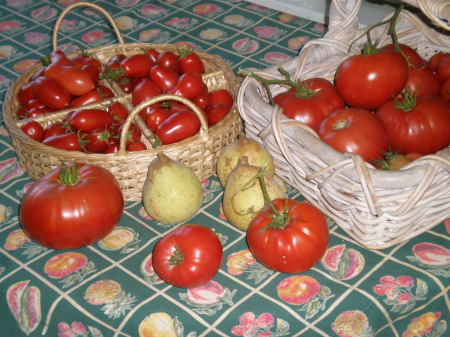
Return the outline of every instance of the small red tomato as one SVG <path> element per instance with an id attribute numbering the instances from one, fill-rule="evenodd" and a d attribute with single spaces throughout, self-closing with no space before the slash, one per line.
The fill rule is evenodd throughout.
<path id="1" fill-rule="evenodd" d="M 207 107 L 206 112 L 208 123 L 209 126 L 213 126 L 219 122 L 227 115 L 230 110 L 230 107 L 226 105 L 220 104 L 215 104 Z"/>
<path id="2" fill-rule="evenodd" d="M 171 112 L 167 109 L 161 108 L 162 107 L 158 108 L 151 109 L 147 115 L 145 120 L 148 127 L 152 132 L 155 132 L 159 125 L 163 122 L 170 116 Z"/>
<path id="3" fill-rule="evenodd" d="M 32 86 L 32 81 L 31 81 L 21 86 L 17 94 L 17 98 L 19 102 L 21 105 L 25 105 L 28 101 L 34 97 Z"/>
<path id="4" fill-rule="evenodd" d="M 85 105 L 91 104 L 102 101 L 103 99 L 101 95 L 99 94 L 97 90 L 93 90 L 89 92 L 72 100 L 70 104 L 71 107 L 77 107 Z"/>
<path id="5" fill-rule="evenodd" d="M 224 89 L 217 89 L 219 90 L 215 90 L 208 93 L 208 100 L 209 104 L 214 105 L 216 104 L 230 106 L 230 108 L 233 104 L 234 100 L 231 94 L 228 90 Z"/>
<path id="6" fill-rule="evenodd" d="M 148 78 L 143 78 L 134 88 L 132 94 L 132 102 L 134 106 L 136 106 L 140 103 L 153 97 L 160 95 L 162 92 L 158 85 L 150 79 Z"/>
<path id="7" fill-rule="evenodd" d="M 61 66 L 57 64 L 50 64 L 44 72 L 44 75 L 57 81 L 73 96 L 81 96 L 89 92 L 95 88 L 95 81 L 91 77 L 89 73 L 84 71 L 81 69 L 74 66 Z"/>
<path id="8" fill-rule="evenodd" d="M 209 100 L 209 96 L 208 93 L 204 93 L 204 94 L 199 95 L 191 99 L 192 102 L 196 105 L 202 109 L 206 109 L 209 104 L 210 104 Z"/>
<path id="9" fill-rule="evenodd" d="M 75 133 L 64 133 L 66 134 L 57 135 L 46 138 L 42 141 L 43 144 L 57 148 L 70 151 L 82 151 L 82 148 L 80 143 L 79 136 Z"/>
<path id="10" fill-rule="evenodd" d="M 450 78 L 441 83 L 440 88 L 440 96 L 444 98 L 445 100 L 450 101 Z"/>
<path id="11" fill-rule="evenodd" d="M 221 242 L 215 233 L 209 228 L 205 226 L 194 224 L 188 224 L 177 228 L 167 234 L 159 240 L 153 249 L 152 256 L 152 261 L 153 267 L 156 273 L 161 279 L 170 284 L 178 287 L 191 288 L 200 286 L 211 280 L 217 273 L 221 264 L 223 254 Z"/>
<path id="12" fill-rule="evenodd" d="M 112 117 L 108 111 L 100 109 L 80 109 L 71 113 L 68 119 L 69 124 L 73 129 L 78 130 L 85 132 L 90 132 L 98 128 L 104 128 L 112 124 L 113 120 Z"/>
<path id="13" fill-rule="evenodd" d="M 43 139 L 45 139 L 53 136 L 60 135 L 67 133 L 67 128 L 65 124 L 59 122 L 55 122 L 47 126 L 44 133 Z"/>
<path id="14" fill-rule="evenodd" d="M 37 107 L 31 108 L 28 112 L 28 117 L 34 117 L 54 111 L 53 109 L 50 109 L 44 106 L 45 107 Z"/>
<path id="15" fill-rule="evenodd" d="M 114 94 L 112 90 L 107 87 L 103 85 L 98 85 L 96 89 L 96 90 L 100 95 L 103 99 L 106 99 L 114 97 Z"/>
<path id="16" fill-rule="evenodd" d="M 172 88 L 177 84 L 179 75 L 172 70 L 161 65 L 155 64 L 157 65 L 152 66 L 150 70 L 149 75 L 152 81 L 157 84 L 160 89 L 165 92 Z"/>
<path id="17" fill-rule="evenodd" d="M 446 55 L 440 59 L 438 64 L 437 65 L 436 69 L 436 73 L 438 77 L 441 82 L 446 80 L 450 78 L 450 55 Z"/>
<path id="18" fill-rule="evenodd" d="M 83 135 L 83 147 L 86 152 L 96 153 L 100 153 L 104 151 L 108 146 L 110 142 L 111 136 L 112 136 L 110 131 L 104 128 L 97 128 L 91 132 Z"/>
<path id="19" fill-rule="evenodd" d="M 21 126 L 21 130 L 31 138 L 39 142 L 40 142 L 44 139 L 44 135 L 45 131 L 42 125 L 36 121 L 32 120 L 30 120 L 26 122 Z"/>
<path id="20" fill-rule="evenodd" d="M 185 139 L 195 135 L 199 131 L 200 127 L 200 122 L 198 118 L 195 113 L 189 110 L 184 110 L 175 113 L 170 116 L 163 122 L 159 126 L 156 131 L 156 135 L 160 140 L 162 144 L 171 144 Z"/>
<path id="21" fill-rule="evenodd" d="M 443 57 L 448 55 L 442 52 L 436 52 L 438 53 L 433 54 L 431 58 L 429 60 L 427 64 L 427 67 L 431 69 L 431 70 L 435 72 L 438 64 Z"/>
<path id="22" fill-rule="evenodd" d="M 170 51 L 164 51 L 159 54 L 157 58 L 156 63 L 170 69 L 176 73 L 179 73 L 179 68 L 178 61 L 179 57 L 175 54 Z"/>
<path id="23" fill-rule="evenodd" d="M 426 67 L 417 68 L 412 66 L 410 70 L 409 76 L 404 89 L 411 93 L 415 93 L 416 96 L 439 95 L 440 86 L 440 82 L 438 76 L 430 69 Z"/>
<path id="24" fill-rule="evenodd" d="M 71 100 L 71 97 L 68 91 L 57 81 L 48 77 L 44 76 L 38 76 L 33 82 L 33 94 L 36 99 L 40 102 L 46 106 L 51 109 L 60 110 L 68 107 Z"/>
<path id="25" fill-rule="evenodd" d="M 159 52 L 153 48 L 151 48 L 145 52 L 145 55 L 151 60 L 152 64 L 156 64 L 156 61 L 159 55 Z"/>
<path id="26" fill-rule="evenodd" d="M 119 125 L 124 123 L 127 118 L 129 113 L 125 107 L 121 102 L 117 101 L 112 103 L 111 103 L 107 109 L 107 110 L 111 115 L 113 119 L 113 124 L 115 125 Z"/>
<path id="27" fill-rule="evenodd" d="M 191 99 L 207 92 L 207 86 L 203 81 L 201 75 L 194 73 L 189 72 L 180 76 L 176 86 L 169 90 L 168 93 L 178 95 L 186 98 Z"/>
<path id="28" fill-rule="evenodd" d="M 189 72 L 193 72 L 202 75 L 205 71 L 205 67 L 203 62 L 199 56 L 195 53 L 192 51 L 183 51 L 180 53 L 179 64 L 179 70 L 181 74 Z"/>
<path id="29" fill-rule="evenodd" d="M 43 61 L 48 63 L 49 64 L 55 64 L 63 66 L 73 66 L 74 64 L 65 54 L 62 50 L 58 49 L 53 51 L 52 51 L 50 55 L 49 54 L 48 59 L 44 59 Z"/>
<path id="30" fill-rule="evenodd" d="M 71 58 L 71 60 L 75 66 L 81 68 L 86 65 L 88 65 L 92 66 L 96 68 L 100 71 L 101 69 L 101 62 L 98 60 L 88 55 L 88 54 L 83 53 L 75 56 Z"/>
<path id="31" fill-rule="evenodd" d="M 140 141 L 142 133 L 139 127 L 134 123 L 131 123 L 129 127 L 126 134 L 125 133 L 126 141 L 126 145 Z M 121 135 L 123 127 L 124 124 L 118 126 L 117 131 L 117 135 Z"/>
<path id="32" fill-rule="evenodd" d="M 136 141 L 138 142 L 131 143 L 126 146 L 126 149 L 129 151 L 140 151 L 147 150 L 147 149 L 146 145 L 142 142 L 140 141 Z"/>
<path id="33" fill-rule="evenodd" d="M 124 70 L 125 76 L 130 77 L 138 77 L 140 78 L 147 77 L 151 67 L 152 63 L 148 57 L 143 54 L 136 54 L 127 57 L 120 62 L 120 67 Z"/>

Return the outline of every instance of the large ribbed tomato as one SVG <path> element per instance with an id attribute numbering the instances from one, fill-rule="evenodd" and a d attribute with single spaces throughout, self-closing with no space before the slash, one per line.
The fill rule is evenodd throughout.
<path id="1" fill-rule="evenodd" d="M 23 197 L 20 209 L 20 221 L 26 233 L 33 239 L 43 245 L 55 249 L 73 249 L 88 245 L 100 240 L 110 233 L 119 221 L 123 211 L 124 203 L 122 192 L 116 179 L 109 171 L 102 167 L 84 164 L 71 164 L 66 167 L 56 168 L 32 184 Z"/>
<path id="2" fill-rule="evenodd" d="M 273 270 L 288 273 L 298 273 L 306 271 L 319 261 L 327 249 L 329 237 L 329 233 L 326 219 L 322 212 L 314 206 L 306 202 L 302 202 L 291 199 L 275 199 L 272 206 L 267 206 L 261 210 L 253 220 L 247 230 L 247 242 L 250 250 L 257 260 L 266 267 Z"/>

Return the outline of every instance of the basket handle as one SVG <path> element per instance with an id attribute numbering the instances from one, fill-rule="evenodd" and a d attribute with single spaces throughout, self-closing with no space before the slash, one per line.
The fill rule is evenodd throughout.
<path id="1" fill-rule="evenodd" d="M 418 8 L 429 18 L 436 24 L 440 27 L 446 30 L 450 30 L 450 25 L 441 18 L 450 18 L 450 1 L 434 0 L 401 0 L 404 2 Z"/>
<path id="2" fill-rule="evenodd" d="M 162 95 L 156 96 L 142 102 L 133 108 L 123 125 L 120 136 L 120 140 L 119 153 L 126 153 L 126 135 L 130 126 L 135 118 L 141 110 L 149 106 L 162 101 L 177 101 L 185 105 L 189 108 L 196 114 L 199 119 L 201 125 L 199 133 L 201 138 L 206 140 L 208 137 L 208 123 L 201 109 L 190 100 L 181 96 L 168 94 L 164 94 Z"/>
<path id="3" fill-rule="evenodd" d="M 100 12 L 107 18 L 111 25 L 116 35 L 117 39 L 120 44 L 124 44 L 124 41 L 119 29 L 114 20 L 111 16 L 106 10 L 99 6 L 92 3 L 86 2 L 80 2 L 71 5 L 64 9 L 58 18 L 55 24 L 53 32 L 53 50 L 58 50 L 58 43 L 57 39 L 60 25 L 66 15 L 72 10 L 77 7 L 85 6 L 93 8 Z"/>

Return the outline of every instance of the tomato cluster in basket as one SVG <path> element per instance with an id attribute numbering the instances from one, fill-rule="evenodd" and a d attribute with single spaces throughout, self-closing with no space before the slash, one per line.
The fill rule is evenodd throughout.
<path id="1" fill-rule="evenodd" d="M 197 54 L 191 50 L 179 50 L 178 54 L 169 50 L 161 51 L 151 48 L 144 52 L 132 55 L 118 54 L 113 56 L 104 64 L 95 58 L 83 53 L 70 58 L 61 50 L 54 51 L 42 61 L 44 66 L 31 77 L 28 82 L 20 87 L 17 93 L 17 97 L 20 107 L 17 113 L 17 119 L 22 120 L 21 129 L 34 140 L 62 149 L 92 153 L 113 153 L 119 150 L 120 138 L 123 126 L 131 110 L 142 102 L 164 94 L 169 94 L 183 97 L 189 100 L 198 107 L 210 127 L 221 121 L 230 112 L 234 99 L 227 89 L 217 89 L 208 92 L 208 88 L 202 76 L 205 72 L 205 64 Z M 139 113 L 142 123 L 152 137 L 151 146 L 170 144 L 178 142 L 197 134 L 201 125 L 199 118 L 193 110 L 176 100 L 166 100 L 143 108 Z M 146 150 L 148 146 L 143 142 L 142 127 L 133 121 L 126 132 L 126 150 L 131 151 Z M 40 123 L 40 116 L 55 113 L 62 110 L 68 110 L 62 121 L 48 123 Z"/>
<path id="2" fill-rule="evenodd" d="M 245 74 L 258 80 L 266 87 L 271 105 L 278 105 L 285 116 L 299 121 L 311 128 L 319 136 L 321 140 L 340 152 L 359 154 L 364 160 L 384 169 L 394 169 L 404 165 L 421 156 L 434 153 L 447 147 L 450 143 L 450 55 L 436 50 L 431 56 L 424 58 L 410 45 L 398 43 L 394 30 L 391 43 L 381 46 L 374 45 L 369 37 L 360 54 L 349 56 L 342 60 L 333 75 L 333 82 L 321 77 L 317 77 L 296 81 L 292 80 L 289 73 L 281 67 L 277 69 L 284 78 L 280 79 L 269 79 L 252 72 L 244 71 Z M 289 90 L 272 95 L 269 85 L 284 85 Z"/>

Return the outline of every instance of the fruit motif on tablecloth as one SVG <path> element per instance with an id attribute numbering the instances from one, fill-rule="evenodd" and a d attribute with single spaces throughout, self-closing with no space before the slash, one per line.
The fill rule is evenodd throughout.
<path id="1" fill-rule="evenodd" d="M 354 249 L 350 248 L 346 248 L 346 244 L 339 244 L 327 249 L 321 261 L 322 265 L 329 270 L 332 275 L 336 278 L 342 280 L 348 280 L 356 276 L 363 270 L 365 263 L 363 255 L 358 251 Z"/>
<path id="2" fill-rule="evenodd" d="M 231 330 L 231 333 L 236 336 L 285 336 L 289 335 L 289 331 L 290 327 L 288 322 L 282 319 L 278 318 L 275 320 L 274 316 L 270 313 L 266 312 L 261 314 L 257 316 L 252 312 L 246 312 L 240 316 L 239 321 L 239 325 L 233 326 Z"/>
<path id="3" fill-rule="evenodd" d="M 224 287 L 216 281 L 211 280 L 202 286 L 187 289 L 186 293 L 179 293 L 179 297 L 189 305 L 190 305 L 195 312 L 210 316 L 215 314 L 219 311 L 223 309 L 224 305 L 232 306 L 233 302 L 232 299 L 236 292 L 236 288 L 232 291 L 229 289 Z"/>
<path id="4" fill-rule="evenodd" d="M 174 319 L 165 312 L 159 312 L 157 313 L 153 313 L 147 316 L 140 324 L 138 329 L 139 333 L 139 337 L 177 337 L 182 335 L 183 328 L 177 318 Z M 178 333 L 181 332 L 181 334 Z"/>
<path id="5" fill-rule="evenodd" d="M 124 253 L 128 253 L 138 248 L 138 244 L 140 243 L 139 235 L 136 231 L 131 228 L 125 227 L 117 227 L 103 239 L 98 242 L 98 244 L 102 249 L 107 250 L 113 251 L 120 250 Z"/>
<path id="6" fill-rule="evenodd" d="M 93 305 L 102 306 L 101 310 L 110 318 L 115 319 L 125 315 L 134 305 L 136 298 L 130 294 L 122 290 L 121 284 L 114 280 L 99 280 L 89 285 L 85 291 L 84 299 L 89 303 Z"/>
<path id="7" fill-rule="evenodd" d="M 305 318 L 309 319 L 316 315 L 321 309 L 324 310 L 327 301 L 331 298 L 335 296 L 328 287 L 322 285 L 313 277 L 306 275 L 294 275 L 284 279 L 278 284 L 277 288 L 278 296 L 284 301 L 292 305 L 300 306 L 299 310 L 306 312 Z"/>
<path id="8" fill-rule="evenodd" d="M 83 280 L 85 276 L 95 271 L 95 264 L 91 261 L 89 261 L 86 255 L 76 252 L 63 252 L 65 253 L 58 254 L 49 259 L 44 266 L 44 272 L 50 277 L 54 279 L 59 279 L 59 282 L 62 283 L 62 287 L 65 288 L 69 287 Z"/>
<path id="9" fill-rule="evenodd" d="M 152 258 L 152 254 L 149 254 L 142 262 L 140 268 L 140 270 L 144 277 L 146 281 L 150 283 L 151 284 L 159 284 L 164 282 L 164 281 L 160 279 L 158 275 L 155 272 L 153 266 Z"/>
<path id="10" fill-rule="evenodd" d="M 8 305 L 21 330 L 27 335 L 36 329 L 41 320 L 41 304 L 40 302 L 41 296 L 39 288 L 29 285 L 30 281 L 28 280 L 24 280 L 11 285 L 6 292 L 6 296 Z"/>
<path id="11" fill-rule="evenodd" d="M 245 273 L 247 274 L 246 280 L 254 280 L 255 284 L 258 284 L 270 275 L 275 272 L 266 268 L 256 261 L 254 257 L 248 249 L 243 250 L 231 253 L 227 258 L 227 270 L 229 274 L 236 275 L 241 275 Z"/>
<path id="12" fill-rule="evenodd" d="M 4 249 L 10 251 L 16 250 L 21 247 L 24 243 L 31 241 L 30 239 L 21 228 L 19 228 L 9 233 L 6 240 L 5 244 L 3 246 Z"/>
<path id="13" fill-rule="evenodd" d="M 412 319 L 410 324 L 407 327 L 406 331 L 403 332 L 402 337 L 429 337 L 427 336 L 437 337 L 444 336 L 444 334 L 447 330 L 447 324 L 445 320 L 440 320 L 442 313 L 440 312 L 428 312 Z"/>
<path id="14" fill-rule="evenodd" d="M 374 286 L 373 290 L 377 295 L 384 296 L 383 302 L 391 307 L 389 310 L 403 314 L 413 309 L 416 305 L 417 301 L 426 299 L 425 296 L 428 291 L 428 286 L 421 278 L 417 278 L 415 282 L 413 277 L 407 275 L 403 275 L 396 277 L 389 275 L 385 275 L 379 279 L 379 283 Z M 414 286 L 416 287 L 414 293 L 413 290 Z"/>
<path id="15" fill-rule="evenodd" d="M 368 337 L 373 336 L 373 331 L 370 325 L 366 314 L 359 310 L 348 310 L 340 313 L 334 321 L 332 325 L 332 330 L 340 337 Z"/>
<path id="16" fill-rule="evenodd" d="M 24 171 L 21 167 L 17 159 L 18 158 L 10 158 L 3 161 L 0 161 L 0 184 L 3 184 L 11 180 L 15 179 L 24 173 Z"/>
<path id="17" fill-rule="evenodd" d="M 410 261 L 426 269 L 430 272 L 434 274 L 439 276 L 450 277 L 450 250 L 443 246 L 435 243 L 427 242 L 421 242 L 414 245 L 412 249 L 413 256 L 406 256 Z"/>

